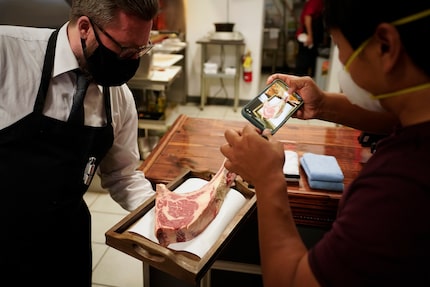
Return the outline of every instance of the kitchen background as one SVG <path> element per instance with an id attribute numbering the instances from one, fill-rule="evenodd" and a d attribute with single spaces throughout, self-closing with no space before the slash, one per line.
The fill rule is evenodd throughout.
<path id="1" fill-rule="evenodd" d="M 240 101 L 244 102 L 254 97 L 260 90 L 261 77 L 267 77 L 267 73 L 278 72 L 289 72 L 294 66 L 295 45 L 294 32 L 300 10 L 305 0 L 160 0 L 161 10 L 160 15 L 154 23 L 154 28 L 166 32 L 175 32 L 187 45 L 185 53 L 185 73 L 186 83 L 183 87 L 185 96 L 176 100 L 181 101 L 196 101 L 200 98 L 201 52 L 201 45 L 195 42 L 215 31 L 215 23 L 234 23 L 233 31 L 242 34 L 244 41 L 243 54 L 249 50 L 252 58 L 252 70 L 253 78 L 251 82 L 240 81 Z M 0 0 L 0 24 L 13 24 L 43 27 L 58 27 L 68 20 L 69 0 Z M 318 60 L 319 72 L 316 77 L 316 81 L 321 87 L 331 90 L 338 90 L 336 78 L 338 66 L 335 55 L 336 51 L 329 48 L 322 52 L 322 57 Z M 210 60 L 214 62 L 225 61 L 226 66 L 232 65 L 236 55 L 227 47 L 223 55 L 213 46 Z M 225 87 L 225 97 L 232 98 L 234 93 L 234 82 L 226 80 L 222 83 Z M 220 84 L 215 81 L 209 88 L 209 99 L 217 93 Z"/>

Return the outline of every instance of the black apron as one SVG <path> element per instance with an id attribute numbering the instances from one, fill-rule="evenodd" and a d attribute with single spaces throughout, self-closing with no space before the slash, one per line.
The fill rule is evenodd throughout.
<path id="1" fill-rule="evenodd" d="M 91 286 L 92 255 L 91 244 L 91 216 L 83 197 L 92 179 L 91 175 L 112 145 L 113 141 L 113 132 L 109 88 L 104 88 L 105 108 L 107 123 L 105 127 L 92 127 L 65 122 L 44 116 L 42 113 L 52 73 L 57 35 L 57 30 L 50 37 L 45 58 L 41 82 L 35 103 L 33 112 L 14 124 L 0 131 L 0 169 L 2 205 L 0 209 L 2 214 L 1 251 L 0 257 L 2 274 L 14 281 L 18 283 L 29 282 L 33 286 Z M 15 273 L 20 277 L 11 277 Z"/>

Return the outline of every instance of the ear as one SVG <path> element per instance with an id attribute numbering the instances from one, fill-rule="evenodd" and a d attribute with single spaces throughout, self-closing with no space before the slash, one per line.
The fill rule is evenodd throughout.
<path id="1" fill-rule="evenodd" d="M 378 41 L 380 48 L 379 47 L 380 58 L 383 70 L 387 72 L 391 71 L 400 59 L 401 52 L 403 48 L 400 36 L 395 26 L 387 23 L 382 23 L 376 28 L 375 37 Z"/>
<path id="2" fill-rule="evenodd" d="M 77 29 L 79 30 L 80 38 L 86 40 L 89 35 L 90 30 L 92 27 L 92 26 L 88 17 L 86 16 L 81 16 L 77 21 Z"/>

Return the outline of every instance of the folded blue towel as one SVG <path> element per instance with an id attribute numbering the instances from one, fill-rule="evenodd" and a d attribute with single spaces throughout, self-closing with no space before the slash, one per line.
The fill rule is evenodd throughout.
<path id="1" fill-rule="evenodd" d="M 309 180 L 308 178 L 308 183 L 311 188 L 316 189 L 321 189 L 337 191 L 343 191 L 344 187 L 344 186 L 343 182 L 333 182 L 327 181 Z"/>
<path id="2" fill-rule="evenodd" d="M 340 168 L 336 159 L 334 156 L 323 155 L 310 153 L 304 153 L 300 160 L 300 162 L 308 177 L 308 181 L 318 181 L 339 182 L 343 182 L 344 178 L 343 172 Z"/>
<path id="3" fill-rule="evenodd" d="M 344 186 L 343 182 L 344 176 L 339 166 L 335 157 L 331 156 L 314 154 L 312 153 L 306 153 L 300 158 L 300 162 L 308 178 L 308 182 L 310 187 L 316 189 L 322 189 L 338 191 L 343 191 Z"/>

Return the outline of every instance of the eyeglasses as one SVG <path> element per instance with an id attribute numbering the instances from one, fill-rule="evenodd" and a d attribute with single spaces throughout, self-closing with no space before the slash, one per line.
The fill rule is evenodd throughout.
<path id="1" fill-rule="evenodd" d="M 121 49 L 120 53 L 118 55 L 119 58 L 124 59 L 132 58 L 136 56 L 140 58 L 141 57 L 148 53 L 154 46 L 149 39 L 148 44 L 140 47 L 135 48 L 133 47 L 125 47 L 123 46 L 114 39 L 111 35 L 98 25 L 95 23 L 90 19 L 91 24 L 96 27 L 107 37 L 117 46 Z M 98 36 L 96 32 L 95 34 L 98 39 Z"/>

